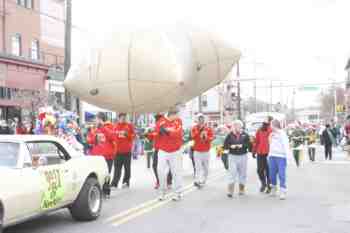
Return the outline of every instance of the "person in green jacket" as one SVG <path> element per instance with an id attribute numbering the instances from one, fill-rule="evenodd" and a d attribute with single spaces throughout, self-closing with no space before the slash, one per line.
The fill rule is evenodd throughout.
<path id="1" fill-rule="evenodd" d="M 304 131 L 298 123 L 293 131 L 292 130 L 291 136 L 291 140 L 293 152 L 293 154 L 297 167 L 301 166 L 300 165 L 300 160 L 303 147 L 305 140 L 305 133 Z"/>

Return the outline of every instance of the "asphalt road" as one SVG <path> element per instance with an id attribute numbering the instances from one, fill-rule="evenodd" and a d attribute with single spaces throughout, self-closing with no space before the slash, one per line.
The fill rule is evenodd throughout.
<path id="1" fill-rule="evenodd" d="M 151 172 L 145 168 L 145 162 L 141 160 L 134 163 L 134 173 L 132 187 L 128 190 L 115 190 L 111 199 L 104 203 L 102 215 L 97 221 L 85 223 L 74 222 L 68 212 L 64 210 L 7 229 L 4 233 L 146 233 L 178 233 L 182 232 L 201 233 L 311 233 L 350 233 L 350 164 L 341 152 L 335 153 L 335 161 L 325 162 L 320 150 L 317 163 L 312 164 L 306 161 L 301 168 L 296 168 L 293 162 L 289 162 L 288 173 L 288 193 L 287 200 L 283 201 L 258 192 L 259 185 L 255 169 L 255 160 L 250 159 L 247 195 L 243 197 L 235 196 L 234 200 L 226 198 L 226 177 L 221 162 L 213 158 L 211 176 L 209 183 L 203 190 L 197 190 L 191 186 L 192 178 L 190 164 L 187 158 L 184 159 L 184 171 L 186 187 L 184 200 L 180 202 L 165 201 L 160 203 L 156 199 L 157 193 L 153 188 L 153 177 Z"/>

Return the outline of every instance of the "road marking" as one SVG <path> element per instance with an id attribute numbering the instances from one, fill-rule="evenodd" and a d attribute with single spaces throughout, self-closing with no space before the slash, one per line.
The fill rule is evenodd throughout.
<path id="1" fill-rule="evenodd" d="M 107 223 L 112 223 L 113 226 L 119 226 L 133 219 L 152 211 L 165 205 L 171 202 L 173 202 L 171 198 L 174 195 L 169 193 L 164 201 L 159 201 L 158 198 L 151 200 L 133 208 L 127 210 L 116 215 L 112 216 L 105 221 Z M 182 192 L 183 196 L 195 191 L 195 190 L 199 190 L 192 184 L 191 184 L 184 187 Z M 208 184 L 224 176 L 225 172 L 219 172 L 214 175 L 208 179 Z"/>

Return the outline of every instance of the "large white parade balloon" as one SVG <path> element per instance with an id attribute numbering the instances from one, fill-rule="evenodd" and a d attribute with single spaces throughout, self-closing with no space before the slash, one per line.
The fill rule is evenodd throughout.
<path id="1" fill-rule="evenodd" d="M 177 104 L 186 102 L 192 99 L 223 81 L 227 75 L 240 58 L 240 51 L 231 47 L 212 34 L 198 30 L 188 26 L 177 26 L 170 29 L 154 31 L 146 30 L 140 30 L 132 32 L 121 32 L 115 33 L 104 43 L 102 48 L 95 51 L 83 62 L 72 67 L 64 83 L 65 87 L 71 92 L 85 101 L 96 106 L 120 112 L 148 113 L 165 111 L 169 108 Z"/>

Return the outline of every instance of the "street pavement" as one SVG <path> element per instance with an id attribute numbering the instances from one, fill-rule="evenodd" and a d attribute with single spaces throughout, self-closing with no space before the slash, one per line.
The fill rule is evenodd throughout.
<path id="1" fill-rule="evenodd" d="M 349 180 L 350 164 L 345 155 L 340 149 L 336 149 L 334 155 L 334 161 L 324 161 L 323 151 L 320 146 L 317 155 L 317 162 L 310 164 L 305 153 L 303 165 L 298 169 L 291 158 L 288 165 L 288 193 L 287 200 L 283 201 L 258 192 L 259 184 L 256 172 L 256 161 L 250 157 L 248 175 L 247 195 L 242 197 L 235 196 L 232 200 L 226 197 L 226 175 L 220 160 L 212 156 L 210 178 L 207 186 L 200 191 L 192 186 L 193 176 L 191 164 L 187 155 L 183 157 L 185 184 L 185 194 L 182 202 L 173 202 L 169 200 L 162 202 L 156 201 L 157 193 L 153 188 L 154 180 L 152 171 L 147 169 L 145 159 L 141 158 L 133 163 L 133 174 L 131 188 L 114 190 L 111 199 L 104 203 L 102 215 L 97 221 L 85 223 L 73 221 L 68 211 L 64 210 L 7 229 L 4 233 L 147 233 L 180 233 L 184 232 L 199 233 L 319 233 L 350 233 L 350 184 Z"/>

